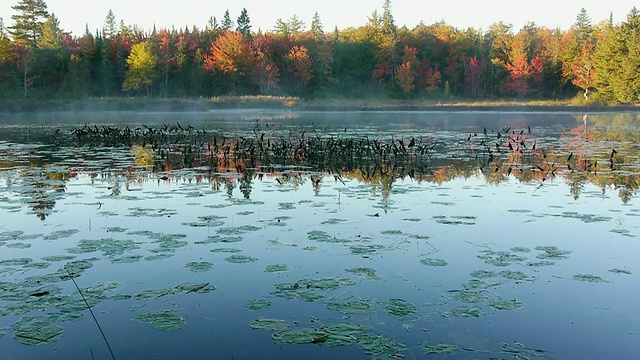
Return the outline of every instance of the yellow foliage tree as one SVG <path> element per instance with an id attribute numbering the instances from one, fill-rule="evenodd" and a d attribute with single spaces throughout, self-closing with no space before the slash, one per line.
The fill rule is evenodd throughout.
<path id="1" fill-rule="evenodd" d="M 145 41 L 132 46 L 131 52 L 126 61 L 128 67 L 125 80 L 122 86 L 124 91 L 138 91 L 145 86 L 147 94 L 148 96 L 150 93 L 150 87 L 154 82 L 158 75 L 157 72 L 158 56 L 154 53 L 153 43 L 149 41 Z"/>

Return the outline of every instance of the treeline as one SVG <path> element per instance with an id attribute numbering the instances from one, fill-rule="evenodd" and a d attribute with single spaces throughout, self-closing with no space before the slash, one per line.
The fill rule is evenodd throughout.
<path id="1" fill-rule="evenodd" d="M 0 99 L 75 99 L 89 97 L 149 96 L 156 97 L 207 97 L 225 95 L 294 95 L 310 97 L 327 96 L 417 98 L 472 98 L 485 99 L 508 98 L 556 99 L 575 97 L 580 92 L 586 101 L 596 100 L 608 103 L 634 103 L 640 101 L 640 13 L 634 6 L 623 23 L 616 24 L 610 19 L 593 25 L 584 8 L 577 16 L 574 25 L 568 30 L 550 29 L 529 23 L 516 32 L 511 25 L 497 22 L 484 31 L 472 28 L 461 30 L 441 22 L 430 25 L 420 24 L 411 29 L 397 26 L 392 15 L 390 0 L 385 0 L 381 11 L 373 11 L 366 24 L 357 28 L 325 30 L 317 12 L 308 27 L 295 15 L 285 20 L 279 18 L 271 31 L 253 31 L 246 8 L 234 22 L 227 11 L 220 22 L 213 16 L 205 28 L 163 29 L 143 30 L 118 21 L 110 10 L 102 29 L 92 32 L 87 28 L 83 36 L 73 36 L 63 31 L 55 14 L 49 13 L 44 0 L 20 0 L 13 8 L 17 13 L 8 27 L 0 20 Z"/>

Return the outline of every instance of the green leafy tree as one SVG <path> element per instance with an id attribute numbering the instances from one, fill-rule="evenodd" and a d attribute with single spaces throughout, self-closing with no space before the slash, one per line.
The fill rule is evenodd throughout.
<path id="1" fill-rule="evenodd" d="M 32 47 L 36 47 L 39 39 L 42 35 L 42 26 L 49 14 L 47 10 L 47 6 L 44 0 L 20 0 L 18 4 L 11 8 L 18 13 L 11 16 L 15 23 L 10 29 L 14 40 L 29 44 Z"/>
<path id="2" fill-rule="evenodd" d="M 249 16 L 247 11 L 244 7 L 240 15 L 237 20 L 237 28 L 236 30 L 242 34 L 244 36 L 250 38 L 251 36 L 251 28 Z"/>
<path id="3" fill-rule="evenodd" d="M 148 40 L 132 46 L 130 55 L 128 57 L 126 62 L 128 67 L 125 80 L 122 87 L 124 91 L 138 91 L 145 87 L 147 95 L 150 95 L 150 89 L 158 75 L 156 69 L 158 62 L 158 57 L 154 52 L 154 46 L 152 42 Z"/>

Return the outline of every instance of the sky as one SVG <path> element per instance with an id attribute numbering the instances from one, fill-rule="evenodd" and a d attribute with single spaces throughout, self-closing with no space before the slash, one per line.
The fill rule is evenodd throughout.
<path id="1" fill-rule="evenodd" d="M 325 31 L 332 31 L 336 25 L 339 29 L 358 27 L 367 23 L 367 18 L 376 8 L 380 14 L 384 0 L 331 0 L 315 1 L 293 0 L 248 0 L 242 1 L 194 0 L 45 0 L 50 13 L 54 13 L 59 20 L 62 29 L 75 35 L 83 35 L 86 24 L 92 32 L 102 28 L 107 14 L 110 9 L 115 13 L 118 24 L 122 18 L 127 25 L 137 25 L 144 30 L 151 30 L 155 24 L 157 28 L 182 28 L 186 26 L 204 28 L 209 18 L 215 16 L 220 22 L 225 11 L 229 9 L 232 20 L 236 20 L 243 7 L 247 9 L 253 30 L 271 31 L 278 18 L 287 19 L 295 14 L 309 26 L 315 10 L 319 13 Z M 580 9 L 584 7 L 594 24 L 606 19 L 613 13 L 615 23 L 623 21 L 632 7 L 638 5 L 637 0 L 539 0 L 535 1 L 513 0 L 391 0 L 392 12 L 397 25 L 412 28 L 421 22 L 429 24 L 442 20 L 462 30 L 468 27 L 487 29 L 490 24 L 500 21 L 513 24 L 516 31 L 529 21 L 545 27 L 567 29 L 573 24 Z M 4 18 L 5 27 L 12 25 L 11 15 L 15 12 L 10 8 L 20 0 L 0 0 L 0 17 Z"/>

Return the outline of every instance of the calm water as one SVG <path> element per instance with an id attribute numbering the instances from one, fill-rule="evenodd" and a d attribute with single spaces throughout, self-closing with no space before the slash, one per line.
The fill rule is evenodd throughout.
<path id="1" fill-rule="evenodd" d="M 73 280 L 81 290 L 117 359 L 295 359 L 386 359 L 393 358 L 492 359 L 630 359 L 640 352 L 639 261 L 640 122 L 637 114 L 418 113 L 289 113 L 256 111 L 201 114 L 52 114 L 1 119 L 0 138 L 0 347 L 3 359 L 111 359 L 109 350 Z M 101 128 L 162 129 L 165 123 L 198 133 L 153 144 L 141 138 L 126 146 L 106 143 L 103 137 L 79 137 L 73 130 L 95 122 Z M 225 160 L 224 143 L 237 151 L 251 139 L 266 144 L 306 144 L 281 161 L 270 164 L 249 155 Z M 381 149 L 409 153 L 373 160 L 352 155 L 367 142 L 382 144 Z M 331 145 L 340 154 L 320 164 L 310 161 L 312 152 L 327 154 Z M 346 145 L 350 139 L 361 145 Z"/>

